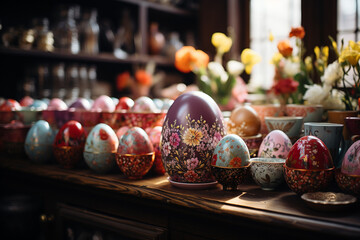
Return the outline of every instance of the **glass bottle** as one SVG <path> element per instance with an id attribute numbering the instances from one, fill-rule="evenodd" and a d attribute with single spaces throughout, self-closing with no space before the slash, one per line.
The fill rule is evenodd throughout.
<path id="1" fill-rule="evenodd" d="M 65 83 L 66 91 L 65 98 L 65 102 L 72 102 L 78 98 L 79 96 L 79 75 L 78 66 L 75 64 L 73 64 L 68 67 L 67 66 L 66 73 Z"/>
<path id="2" fill-rule="evenodd" d="M 90 66 L 88 70 L 88 84 L 90 91 L 91 96 L 90 97 L 91 99 L 95 99 L 96 97 L 96 90 L 95 88 L 97 80 L 97 71 L 96 66 Z"/>
<path id="3" fill-rule="evenodd" d="M 76 23 L 74 17 L 75 11 L 73 7 L 68 7 L 70 8 L 63 8 L 60 12 L 60 18 L 54 30 L 55 48 L 59 50 L 66 51 L 71 53 L 76 54 L 78 53 L 80 49 L 78 35 L 78 31 L 76 25 Z"/>
<path id="4" fill-rule="evenodd" d="M 79 26 L 79 36 L 80 42 L 81 52 L 89 54 L 97 54 L 99 51 L 99 32 L 100 30 L 99 25 L 97 21 L 97 11 L 98 10 L 94 9 L 90 12 L 84 12 L 82 21 L 81 22 Z"/>
<path id="5" fill-rule="evenodd" d="M 81 65 L 79 69 L 79 97 L 89 99 L 91 96 L 89 85 L 88 76 L 88 70 L 86 65 Z"/>
<path id="6" fill-rule="evenodd" d="M 63 99 L 65 95 L 65 70 L 64 63 L 59 63 L 53 67 L 52 78 L 53 76 L 52 87 L 52 97 L 54 98 L 58 98 Z"/>

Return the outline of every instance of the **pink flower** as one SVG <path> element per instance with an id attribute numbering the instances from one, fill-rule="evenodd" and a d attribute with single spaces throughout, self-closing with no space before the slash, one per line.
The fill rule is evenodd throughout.
<path id="1" fill-rule="evenodd" d="M 190 170 L 194 170 L 197 166 L 199 162 L 197 158 L 190 158 L 192 159 L 188 159 L 187 162 L 187 169 Z"/>
<path id="2" fill-rule="evenodd" d="M 172 133 L 172 135 L 170 137 L 170 143 L 173 147 L 177 147 L 179 145 L 180 139 L 177 133 Z"/>
<path id="3" fill-rule="evenodd" d="M 164 143 L 163 148 L 164 149 L 162 149 L 165 156 L 168 156 L 171 150 L 171 147 L 169 142 L 165 142 L 167 143 Z"/>
<path id="4" fill-rule="evenodd" d="M 187 171 L 184 175 L 185 179 L 189 182 L 195 182 L 198 178 L 199 177 L 197 173 L 196 173 L 192 170 Z"/>

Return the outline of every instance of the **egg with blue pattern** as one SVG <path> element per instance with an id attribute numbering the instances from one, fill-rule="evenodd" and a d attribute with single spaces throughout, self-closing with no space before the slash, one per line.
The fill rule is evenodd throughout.
<path id="1" fill-rule="evenodd" d="M 215 148 L 213 156 L 211 165 L 213 166 L 231 168 L 239 168 L 244 167 L 249 165 L 250 156 L 248 148 L 246 144 L 242 138 L 235 134 L 228 134 L 220 140 Z"/>
<path id="2" fill-rule="evenodd" d="M 84 159 L 89 168 L 96 172 L 101 173 L 106 173 L 112 170 L 116 165 L 116 161 L 115 156 L 119 143 L 118 137 L 113 129 L 108 125 L 103 123 L 99 123 L 91 130 L 86 140 L 84 151 Z"/>
<path id="3" fill-rule="evenodd" d="M 27 155 L 31 162 L 38 163 L 45 163 L 50 162 L 53 156 L 53 151 L 52 146 L 55 137 L 55 133 L 47 121 L 43 120 L 39 120 L 31 127 L 26 136 L 25 143 L 25 151 Z"/>
<path id="4" fill-rule="evenodd" d="M 138 127 L 132 127 L 126 131 L 121 137 L 119 141 L 118 154 L 135 154 L 133 155 L 145 154 L 149 153 L 154 152 L 154 149 L 150 139 L 147 133 L 142 128 Z"/>

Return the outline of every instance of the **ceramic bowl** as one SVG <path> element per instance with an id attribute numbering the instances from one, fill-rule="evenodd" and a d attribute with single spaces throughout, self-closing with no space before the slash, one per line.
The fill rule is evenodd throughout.
<path id="1" fill-rule="evenodd" d="M 300 195 L 309 192 L 314 192 L 321 191 L 327 188 L 332 181 L 334 176 L 334 168 L 321 170 L 316 170 L 296 169 L 288 167 L 284 164 L 284 174 L 285 180 L 289 188 L 294 192 Z"/>
<path id="2" fill-rule="evenodd" d="M 17 119 L 19 119 L 23 124 L 28 125 L 29 125 L 41 119 L 42 114 L 42 110 L 37 109 L 33 108 L 23 108 L 20 110 L 16 111 Z"/>
<path id="3" fill-rule="evenodd" d="M 283 116 L 283 113 L 281 105 L 277 104 L 271 104 L 257 105 L 253 104 L 255 105 L 250 105 L 258 114 L 260 118 L 261 124 L 260 134 L 266 135 L 269 131 L 269 130 L 266 125 L 265 121 L 265 117 L 270 116 Z"/>
<path id="4" fill-rule="evenodd" d="M 53 150 L 54 156 L 56 160 L 63 168 L 68 169 L 72 169 L 76 167 L 83 159 L 83 152 L 84 148 L 80 146 L 62 146 L 60 147 L 53 147 Z"/>
<path id="5" fill-rule="evenodd" d="M 257 184 L 264 190 L 273 190 L 284 182 L 284 176 L 283 171 L 284 167 L 285 159 L 277 158 L 252 158 L 250 161 L 250 169 L 251 175 L 256 184 Z"/>
<path id="6" fill-rule="evenodd" d="M 294 143 L 299 139 L 302 130 L 304 117 L 300 116 L 283 116 L 281 117 L 265 117 L 265 122 L 267 127 L 269 131 L 278 130 L 280 130 L 284 132 L 290 139 L 292 143 Z"/>
<path id="7" fill-rule="evenodd" d="M 335 173 L 335 179 L 337 184 L 341 190 L 347 193 L 351 194 L 355 196 L 360 197 L 360 176 L 354 175 L 349 175 L 344 173 L 339 170 L 338 169 Z"/>
<path id="8" fill-rule="evenodd" d="M 287 104 L 285 108 L 285 114 L 288 116 L 300 116 L 304 117 L 303 121 L 306 122 L 321 122 L 322 120 L 323 110 L 323 106 L 321 105 L 305 105 L 291 104 Z"/>
<path id="9" fill-rule="evenodd" d="M 132 179 L 139 179 L 143 178 L 143 176 L 147 174 L 152 167 L 155 158 L 155 154 L 153 151 L 152 153 L 135 155 L 136 154 L 116 154 L 116 161 L 121 171 L 127 178 Z"/>
<path id="10" fill-rule="evenodd" d="M 211 166 L 211 172 L 214 176 L 218 183 L 222 185 L 223 190 L 228 191 L 232 191 L 237 190 L 238 185 L 244 182 L 246 179 L 249 173 L 249 168 L 250 164 L 244 167 L 234 168 L 225 167 Z"/>
<path id="11" fill-rule="evenodd" d="M 162 126 L 164 118 L 165 118 L 167 112 L 139 112 L 119 111 L 113 112 L 102 112 L 101 118 L 101 122 L 105 123 L 114 129 L 118 129 L 123 126 L 136 127 L 140 127 L 144 129 L 148 128 L 152 128 L 156 126 Z"/>

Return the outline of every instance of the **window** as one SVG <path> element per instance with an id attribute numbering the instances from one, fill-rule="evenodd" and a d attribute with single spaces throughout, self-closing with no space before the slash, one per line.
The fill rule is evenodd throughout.
<path id="1" fill-rule="evenodd" d="M 337 27 L 338 31 L 337 40 L 339 47 L 343 38 L 345 45 L 349 40 L 360 41 L 360 32 L 359 28 L 360 22 L 359 14 L 360 8 L 360 0 L 338 0 L 338 11 L 337 15 L 338 22 Z"/>
<path id="2" fill-rule="evenodd" d="M 301 0 L 251 0 L 250 27 L 250 48 L 254 50 L 262 56 L 262 61 L 253 68 L 249 84 L 249 91 L 254 91 L 259 88 L 268 89 L 272 86 L 274 74 L 274 68 L 270 63 L 271 58 L 277 50 L 277 42 L 280 40 L 286 39 L 292 27 L 296 27 L 301 25 Z M 268 41 L 270 32 L 273 34 L 274 38 L 273 42 Z"/>

